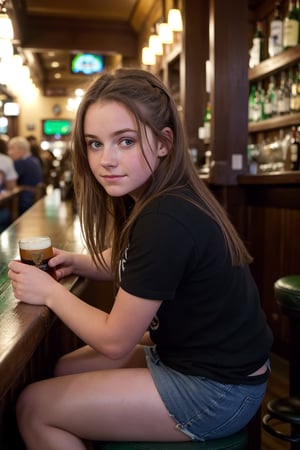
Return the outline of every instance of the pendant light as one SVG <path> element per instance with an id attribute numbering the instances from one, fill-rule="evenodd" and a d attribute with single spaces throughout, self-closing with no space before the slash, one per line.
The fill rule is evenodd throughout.
<path id="1" fill-rule="evenodd" d="M 163 13 L 161 22 L 159 23 L 158 28 L 158 34 L 160 39 L 163 44 L 172 44 L 173 42 L 173 32 L 169 25 L 166 21 L 166 11 L 165 0 L 162 0 Z"/>
<path id="2" fill-rule="evenodd" d="M 168 23 L 172 31 L 176 32 L 180 32 L 183 31 L 183 27 L 181 11 L 178 7 L 178 0 L 175 0 L 173 8 L 169 10 L 168 15 Z"/>
<path id="3" fill-rule="evenodd" d="M 145 46 L 142 50 L 142 64 L 149 66 L 155 65 L 156 62 L 155 55 L 151 50 L 149 47 Z"/>
<path id="4" fill-rule="evenodd" d="M 153 25 L 151 36 L 150 34 L 149 40 L 149 44 L 148 44 L 150 49 L 155 55 L 159 56 L 163 55 L 163 46 L 158 34 L 157 34 L 155 25 L 154 27 Z"/>
<path id="5" fill-rule="evenodd" d="M 11 40 L 9 41 L 13 40 L 14 35 L 13 30 L 12 23 L 9 17 L 1 12 L 0 15 L 0 38 L 2 39 Z"/>

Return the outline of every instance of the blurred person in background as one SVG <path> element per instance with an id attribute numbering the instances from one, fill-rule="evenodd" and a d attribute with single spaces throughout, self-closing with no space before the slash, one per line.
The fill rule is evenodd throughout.
<path id="1" fill-rule="evenodd" d="M 43 178 L 46 185 L 52 184 L 51 183 L 51 171 L 53 168 L 53 164 L 52 164 L 55 159 L 55 158 L 51 151 L 47 150 L 42 150 L 42 149 L 38 140 L 34 135 L 27 135 L 26 138 L 30 144 L 31 151 L 32 155 L 38 158 L 42 167 L 43 173 Z"/>
<path id="2" fill-rule="evenodd" d="M 30 145 L 31 154 L 36 157 L 39 161 L 41 165 L 44 174 L 44 161 L 42 157 L 41 150 L 40 146 L 37 139 L 34 135 L 28 135 L 26 138 Z"/>
<path id="3" fill-rule="evenodd" d="M 20 194 L 19 203 L 19 214 L 23 213 L 35 203 L 35 195 L 34 188 L 40 183 L 44 181 L 43 176 L 43 170 L 39 161 L 31 152 L 30 144 L 27 139 L 21 136 L 16 136 L 9 140 L 8 145 L 8 155 L 13 159 L 15 168 L 18 175 L 18 185 L 29 188 Z"/>
<path id="4" fill-rule="evenodd" d="M 18 175 L 15 169 L 14 164 L 11 158 L 7 154 L 7 143 L 4 139 L 0 138 L 0 196 L 2 191 L 9 191 L 16 187 L 17 183 Z M 11 214 L 9 208 L 4 207 L 0 207 L 0 233 L 10 225 L 11 221 Z"/>

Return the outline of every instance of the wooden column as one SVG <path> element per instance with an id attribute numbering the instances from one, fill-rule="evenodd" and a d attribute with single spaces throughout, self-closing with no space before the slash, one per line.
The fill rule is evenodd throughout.
<path id="1" fill-rule="evenodd" d="M 180 72 L 181 94 L 183 109 L 183 115 L 188 136 L 190 148 L 194 147 L 198 148 L 201 157 L 204 152 L 204 143 L 198 139 L 198 129 L 203 123 L 207 95 L 205 91 L 205 85 L 206 81 L 205 74 L 205 62 L 208 58 L 209 49 L 208 44 L 208 22 L 209 0 L 183 0 L 183 14 L 184 26 L 182 46 L 182 54 L 180 62 Z"/>
<path id="2" fill-rule="evenodd" d="M 209 25 L 209 37 L 210 57 L 212 69 L 211 97 L 212 109 L 211 142 L 212 158 L 214 162 L 211 173 L 211 182 L 215 184 L 227 185 L 236 184 L 236 176 L 246 171 L 246 158 L 248 127 L 248 6 L 247 0 L 229 0 L 225 2 L 216 0 L 210 0 Z"/>

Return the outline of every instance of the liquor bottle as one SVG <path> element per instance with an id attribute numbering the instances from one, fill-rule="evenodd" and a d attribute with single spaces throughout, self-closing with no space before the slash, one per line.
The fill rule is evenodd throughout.
<path id="1" fill-rule="evenodd" d="M 263 91 L 261 82 L 259 82 L 256 90 L 255 93 L 252 110 L 252 121 L 257 122 L 264 119 L 264 91 Z"/>
<path id="2" fill-rule="evenodd" d="M 249 67 L 253 67 L 257 65 L 262 61 L 265 59 L 265 52 L 264 48 L 265 44 L 265 36 L 263 30 L 263 25 L 261 21 L 256 22 L 256 29 L 253 38 L 252 43 L 252 47 L 250 51 L 250 56 Z"/>
<path id="3" fill-rule="evenodd" d="M 279 2 L 276 2 L 275 5 L 274 16 L 270 23 L 270 32 L 268 42 L 268 51 L 270 58 L 282 52 L 283 48 L 283 19 L 280 13 Z"/>
<path id="4" fill-rule="evenodd" d="M 292 127 L 292 136 L 290 144 L 290 170 L 299 170 L 300 156 L 300 149 L 299 134 L 296 127 Z"/>
<path id="5" fill-rule="evenodd" d="M 282 72 L 280 78 L 280 85 L 277 91 L 277 112 L 279 115 L 283 115 L 289 113 L 290 111 L 290 91 L 285 72 Z"/>
<path id="6" fill-rule="evenodd" d="M 248 121 L 250 122 L 254 121 L 254 111 L 255 103 L 256 89 L 256 85 L 252 85 L 251 88 L 248 99 Z"/>
<path id="7" fill-rule="evenodd" d="M 297 46 L 299 41 L 299 21 L 298 12 L 296 6 L 296 0 L 290 0 L 289 5 L 289 9 L 287 14 L 284 20 L 283 29 L 283 45 L 285 49 Z"/>
<path id="8" fill-rule="evenodd" d="M 296 7 L 298 18 L 299 24 L 300 22 L 300 1 L 298 0 L 296 2 Z M 299 36 L 300 34 L 300 25 L 299 27 Z"/>
<path id="9" fill-rule="evenodd" d="M 298 63 L 298 66 L 294 76 L 293 83 L 291 89 L 291 101 L 290 99 L 291 112 L 300 112 L 300 63 Z"/>
<path id="10" fill-rule="evenodd" d="M 274 77 L 270 77 L 270 79 L 265 97 L 264 110 L 265 118 L 270 118 L 275 115 L 276 115 L 277 111 L 276 96 Z"/>
<path id="11" fill-rule="evenodd" d="M 205 140 L 209 141 L 211 136 L 211 115 L 212 117 L 211 110 L 211 105 L 209 101 L 208 101 L 206 105 L 206 107 L 204 119 L 204 134 Z"/>

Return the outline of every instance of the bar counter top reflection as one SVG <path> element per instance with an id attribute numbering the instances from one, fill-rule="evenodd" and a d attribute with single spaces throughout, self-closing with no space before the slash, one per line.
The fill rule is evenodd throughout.
<path id="1" fill-rule="evenodd" d="M 0 236 L 0 446 L 1 450 L 19 450 L 23 449 L 22 443 L 18 441 L 14 416 L 14 409 L 15 399 L 20 389 L 29 382 L 50 375 L 54 362 L 60 354 L 78 345 L 74 336 L 69 331 L 69 337 L 63 325 L 46 306 L 35 306 L 16 302 L 7 274 L 7 264 L 12 259 L 19 259 L 18 242 L 21 238 L 38 235 L 50 235 L 54 247 L 76 252 L 84 252 L 84 246 L 81 238 L 79 221 L 74 209 L 72 201 L 61 201 L 60 190 L 53 190 L 22 215 L 5 231 Z M 77 277 L 71 276 L 61 281 L 67 289 L 76 291 L 76 295 L 80 294 L 80 286 L 85 283 Z"/>

